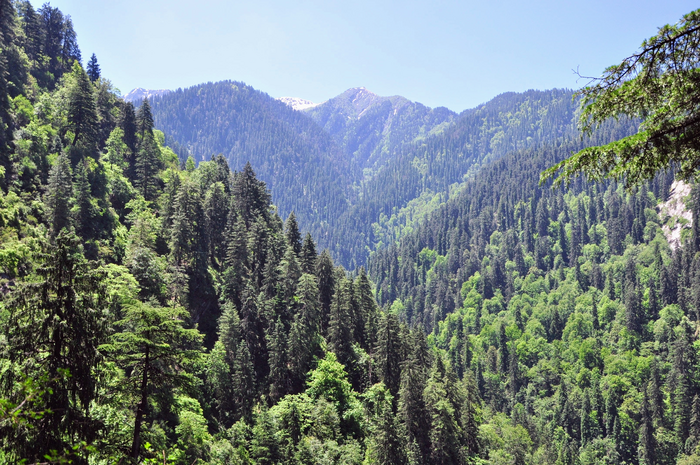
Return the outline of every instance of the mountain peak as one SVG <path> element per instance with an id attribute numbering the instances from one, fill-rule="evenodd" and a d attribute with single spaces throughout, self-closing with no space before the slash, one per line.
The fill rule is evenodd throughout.
<path id="1" fill-rule="evenodd" d="M 295 97 L 281 97 L 276 99 L 277 100 L 282 102 L 296 110 L 300 111 L 317 106 L 320 104 L 303 99 Z"/>
<path id="2" fill-rule="evenodd" d="M 152 99 L 153 97 L 157 97 L 165 95 L 173 91 L 167 89 L 163 89 L 155 90 L 140 88 L 135 88 L 124 96 L 124 100 L 130 102 L 134 103 L 139 102 L 146 98 Z"/>

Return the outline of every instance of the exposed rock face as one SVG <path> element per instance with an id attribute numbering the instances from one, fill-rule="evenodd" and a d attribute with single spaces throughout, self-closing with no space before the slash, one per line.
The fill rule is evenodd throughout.
<path id="1" fill-rule="evenodd" d="M 294 109 L 299 111 L 314 107 L 320 104 L 299 98 L 293 97 L 282 97 L 277 99 L 278 100 L 286 104 Z"/>
<path id="2" fill-rule="evenodd" d="M 173 91 L 166 89 L 152 90 L 141 88 L 134 89 L 124 96 L 124 100 L 130 102 L 135 103 L 139 103 L 145 98 L 152 99 L 152 98 L 168 94 Z"/>
<path id="3" fill-rule="evenodd" d="M 692 226 L 693 218 L 692 213 L 687 205 L 691 191 L 691 186 L 681 180 L 677 180 L 673 182 L 668 200 L 658 205 L 660 219 L 665 223 L 662 230 L 672 250 L 678 249 L 681 245 L 682 231 Z"/>

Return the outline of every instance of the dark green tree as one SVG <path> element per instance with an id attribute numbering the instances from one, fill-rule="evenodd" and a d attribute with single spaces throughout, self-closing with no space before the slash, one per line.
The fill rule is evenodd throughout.
<path id="1" fill-rule="evenodd" d="M 98 431 L 98 424 L 91 418 L 90 409 L 97 392 L 97 379 L 95 371 L 100 359 L 98 349 L 106 334 L 106 293 L 102 284 L 103 276 L 83 256 L 79 240 L 72 232 L 61 230 L 50 245 L 45 243 L 35 279 L 15 289 L 6 304 L 8 313 L 2 357 L 14 366 L 3 374 L 12 394 L 19 372 L 38 380 L 44 377 L 48 382 L 39 410 L 47 413 L 32 420 L 34 428 L 16 430 L 4 439 L 3 450 L 11 457 L 40 461 L 52 451 L 64 453 L 77 441 L 93 442 Z"/>
<path id="2" fill-rule="evenodd" d="M 71 215 L 73 188 L 70 162 L 67 156 L 62 152 L 56 160 L 50 171 L 47 190 L 44 199 L 47 216 L 46 220 L 48 224 L 51 235 L 54 236 L 58 235 L 61 230 L 71 226 Z"/>
<path id="3" fill-rule="evenodd" d="M 183 324 L 188 312 L 180 307 L 154 307 L 139 302 L 127 308 L 123 319 L 116 323 L 122 329 L 112 336 L 109 344 L 101 346 L 102 351 L 131 375 L 114 387 L 128 397 L 134 405 L 135 416 L 130 457 L 136 461 L 143 452 L 142 427 L 149 418 L 151 397 L 156 390 L 164 387 L 170 389 L 193 385 L 194 378 L 186 371 L 187 365 L 198 359 L 201 339 L 201 334 L 195 329 L 184 329 Z"/>
<path id="4" fill-rule="evenodd" d="M 96 55 L 93 53 L 87 65 L 87 74 L 91 81 L 93 82 L 97 81 L 100 77 L 100 67 L 97 61 Z"/>
<path id="5" fill-rule="evenodd" d="M 78 142 L 82 142 L 86 146 L 92 148 L 92 144 L 96 143 L 97 135 L 97 127 L 98 117 L 94 92 L 94 88 L 86 73 L 77 61 L 72 65 L 72 75 L 73 81 L 68 92 L 67 125 L 66 129 L 72 131 L 72 138 L 71 145 L 75 146 Z"/>

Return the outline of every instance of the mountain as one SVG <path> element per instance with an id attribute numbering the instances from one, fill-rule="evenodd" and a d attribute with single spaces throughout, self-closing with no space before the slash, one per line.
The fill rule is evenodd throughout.
<path id="1" fill-rule="evenodd" d="M 355 165 L 363 169 L 379 169 L 395 154 L 397 149 L 407 144 L 439 132 L 455 120 L 456 114 L 443 107 L 432 109 L 411 101 L 401 96 L 381 97 L 362 87 L 350 89 L 325 102 L 305 110 L 325 131 L 332 135 L 337 144 L 346 152 Z"/>
<path id="2" fill-rule="evenodd" d="M 176 91 L 153 99 L 151 105 L 156 126 L 192 154 L 197 163 L 222 153 L 232 168 L 240 171 L 247 162 L 251 163 L 258 177 L 267 183 L 274 201 L 283 217 L 294 211 L 302 227 L 315 233 L 326 247 L 324 239 L 328 225 L 341 212 L 345 211 L 350 202 L 350 187 L 359 174 L 353 171 L 332 138 L 306 115 L 275 99 L 240 82 L 224 81 L 204 84 Z"/>
<path id="3" fill-rule="evenodd" d="M 572 100 L 573 91 L 555 89 L 546 91 L 529 91 L 522 93 L 504 93 L 476 108 L 463 112 L 453 123 L 437 133 L 403 146 L 371 177 L 363 181 L 358 188 L 357 200 L 337 219 L 332 229 L 333 243 L 343 243 L 343 249 L 336 251 L 337 257 L 345 266 L 352 267 L 365 264 L 372 251 L 397 241 L 420 220 L 461 189 L 465 181 L 478 174 L 479 170 L 515 150 L 551 143 L 567 137 L 578 137 L 574 117 L 577 103 Z"/>
<path id="4" fill-rule="evenodd" d="M 155 97 L 159 97 L 168 94 L 173 91 L 167 89 L 155 90 L 151 90 L 140 88 L 135 88 L 124 96 L 122 97 L 125 101 L 134 103 L 139 104 L 143 99 L 147 98 L 151 100 Z"/>
<path id="5" fill-rule="evenodd" d="M 446 108 L 432 109 L 399 96 L 381 97 L 362 87 L 351 89 L 325 102 L 311 107 L 309 102 L 293 98 L 275 99 L 242 83 L 226 81 L 205 84 L 154 98 L 152 104 L 156 126 L 167 134 L 170 146 L 179 146 L 178 153 L 190 152 L 199 162 L 221 152 L 234 169 L 239 169 L 249 160 L 260 178 L 268 184 L 283 217 L 295 210 L 301 228 L 312 232 L 322 247 L 329 248 L 334 257 L 346 267 L 355 268 L 365 264 L 372 251 L 399 240 L 418 221 L 437 208 L 467 180 L 485 166 L 512 151 L 575 135 L 574 113 L 576 105 L 569 90 L 533 91 L 503 94 L 480 106 L 457 115 Z"/>

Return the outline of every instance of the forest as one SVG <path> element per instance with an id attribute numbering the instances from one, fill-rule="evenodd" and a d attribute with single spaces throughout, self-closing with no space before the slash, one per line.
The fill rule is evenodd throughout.
<path id="1" fill-rule="evenodd" d="M 197 93 L 230 109 L 234 123 L 216 120 L 188 89 L 136 106 L 123 100 L 92 55 L 84 64 L 70 16 L 47 3 L 35 10 L 27 0 L 0 1 L 0 464 L 516 464 L 700 464 L 700 222 L 700 187 L 670 167 L 634 184 L 611 178 L 590 182 L 580 176 L 561 186 L 540 174 L 576 153 L 636 136 L 641 121 L 635 117 L 607 120 L 582 138 L 575 125 L 578 102 L 567 89 L 502 95 L 485 105 L 458 115 L 397 99 L 380 101 L 370 122 L 380 128 L 397 107 L 406 109 L 382 143 L 361 125 L 333 125 L 351 110 L 342 98 L 322 117 L 297 112 L 242 83 L 202 84 Z M 199 141 L 206 151 L 230 137 L 239 138 L 230 152 L 201 155 L 182 135 L 195 138 L 202 120 L 223 125 Z M 158 116 L 170 118 L 171 132 L 157 129 Z M 294 178 L 296 165 L 309 168 L 305 178 Z M 277 184 L 271 188 L 262 176 L 272 176 Z"/>

